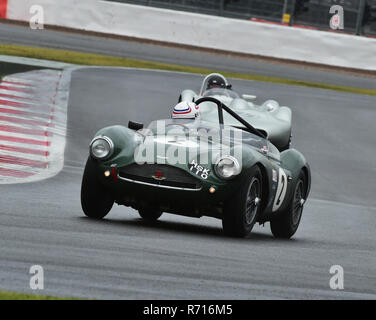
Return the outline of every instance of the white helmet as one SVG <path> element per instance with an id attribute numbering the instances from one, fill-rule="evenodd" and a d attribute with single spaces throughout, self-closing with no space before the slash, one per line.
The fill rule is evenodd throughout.
<path id="1" fill-rule="evenodd" d="M 182 101 L 175 106 L 172 113 L 172 118 L 175 119 L 196 119 L 199 113 L 198 112 L 199 107 L 193 102 L 186 101 Z"/>

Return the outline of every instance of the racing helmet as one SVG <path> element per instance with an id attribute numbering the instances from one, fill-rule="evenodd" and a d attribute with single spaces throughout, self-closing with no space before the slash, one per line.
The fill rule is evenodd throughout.
<path id="1" fill-rule="evenodd" d="M 199 107 L 193 102 L 185 101 L 183 101 L 179 103 L 174 107 L 171 117 L 174 119 L 196 119 L 199 115 L 198 111 Z"/>
<path id="2" fill-rule="evenodd" d="M 214 88 L 226 88 L 226 83 L 224 79 L 222 77 L 218 76 L 212 76 L 208 81 L 206 90 L 208 90 Z"/>

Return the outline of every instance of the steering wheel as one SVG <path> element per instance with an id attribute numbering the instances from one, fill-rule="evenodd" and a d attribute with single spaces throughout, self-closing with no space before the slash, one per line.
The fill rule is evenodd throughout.
<path id="1" fill-rule="evenodd" d="M 197 100 L 196 103 L 197 106 L 202 103 L 205 102 L 212 102 L 216 104 L 218 111 L 219 124 L 220 124 L 224 125 L 223 114 L 223 110 L 224 110 L 228 113 L 234 118 L 242 124 L 248 129 L 248 131 L 262 138 L 266 139 L 266 136 L 247 122 L 227 106 L 217 99 L 212 97 L 204 97 Z"/>

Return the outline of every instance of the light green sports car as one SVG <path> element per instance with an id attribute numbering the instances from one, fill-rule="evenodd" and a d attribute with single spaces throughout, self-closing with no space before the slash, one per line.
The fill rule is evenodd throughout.
<path id="1" fill-rule="evenodd" d="M 291 129 L 292 117 L 291 108 L 284 106 L 280 106 L 278 102 L 274 100 L 268 100 L 259 106 L 253 102 L 258 97 L 246 94 L 240 95 L 232 90 L 231 86 L 223 75 L 216 73 L 207 75 L 202 83 L 199 94 L 191 90 L 183 90 L 179 97 L 179 102 L 184 101 L 195 101 L 203 97 L 212 97 L 221 101 L 245 120 L 260 131 L 264 133 L 267 137 L 280 151 L 284 151 L 290 147 L 291 139 Z M 200 104 L 200 115 L 203 120 L 208 121 L 217 122 L 217 109 L 212 103 L 208 102 Z M 225 114 L 224 124 L 229 125 L 233 125 L 235 121 Z"/>

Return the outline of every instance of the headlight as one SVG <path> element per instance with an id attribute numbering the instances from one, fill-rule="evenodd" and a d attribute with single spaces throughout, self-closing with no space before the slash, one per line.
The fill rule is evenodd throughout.
<path id="1" fill-rule="evenodd" d="M 218 160 L 215 166 L 215 171 L 218 176 L 224 179 L 229 179 L 239 174 L 241 170 L 239 163 L 234 157 L 230 156 L 224 156 Z"/>
<path id="2" fill-rule="evenodd" d="M 108 158 L 113 153 L 114 147 L 112 140 L 110 138 L 103 136 L 98 136 L 100 137 L 95 137 L 92 141 L 90 145 L 90 153 L 93 158 L 102 160 Z"/>

